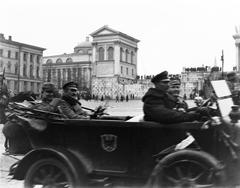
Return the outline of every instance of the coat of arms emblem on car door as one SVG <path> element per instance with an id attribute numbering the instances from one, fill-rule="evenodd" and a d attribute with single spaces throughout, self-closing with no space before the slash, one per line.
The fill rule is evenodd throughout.
<path id="1" fill-rule="evenodd" d="M 103 149 L 104 150 L 108 152 L 112 152 L 116 150 L 117 148 L 117 136 L 112 134 L 103 134 L 105 135 L 101 135 L 101 145 Z"/>

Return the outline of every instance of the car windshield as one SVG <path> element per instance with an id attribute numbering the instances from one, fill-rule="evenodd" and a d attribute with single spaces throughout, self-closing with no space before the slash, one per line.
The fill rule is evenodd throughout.
<path id="1" fill-rule="evenodd" d="M 231 108 L 234 104 L 231 95 L 231 93 L 225 80 L 217 80 L 215 81 L 211 81 L 211 83 L 215 92 L 217 97 L 218 97 L 218 103 L 219 109 L 221 113 L 222 117 L 228 116 L 231 111 Z"/>

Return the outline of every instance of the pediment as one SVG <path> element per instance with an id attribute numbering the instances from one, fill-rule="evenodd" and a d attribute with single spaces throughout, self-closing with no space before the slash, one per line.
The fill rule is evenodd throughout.
<path id="1" fill-rule="evenodd" d="M 102 31 L 97 33 L 97 35 L 101 35 L 110 34 L 115 34 L 115 33 L 109 30 L 105 29 L 103 30 Z"/>
<path id="2" fill-rule="evenodd" d="M 131 40 L 137 43 L 139 42 L 139 40 L 132 37 L 128 35 L 113 29 L 108 27 L 108 25 L 104 25 L 104 26 L 92 33 L 90 35 L 93 37 L 108 35 L 118 35 Z"/>
<path id="3" fill-rule="evenodd" d="M 91 36 L 107 35 L 114 35 L 115 33 L 115 35 L 119 33 L 119 32 L 112 29 L 107 26 L 103 26 L 103 27 L 92 33 L 91 32 Z"/>

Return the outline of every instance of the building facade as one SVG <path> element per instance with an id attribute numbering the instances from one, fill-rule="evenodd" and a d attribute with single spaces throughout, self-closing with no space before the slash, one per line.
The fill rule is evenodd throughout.
<path id="1" fill-rule="evenodd" d="M 42 59 L 44 48 L 39 47 L 14 41 L 10 35 L 8 39 L 5 39 L 4 35 L 0 33 L 0 71 L 3 71 L 5 68 L 5 75 L 7 84 L 9 89 L 15 93 L 30 91 L 36 93 L 40 93 L 41 86 L 42 82 Z"/>
<path id="2" fill-rule="evenodd" d="M 78 83 L 80 91 L 88 92 L 92 95 L 100 97 L 104 97 L 114 98 L 118 95 L 126 95 L 130 94 L 126 88 L 126 85 L 132 84 L 136 81 L 137 71 L 137 51 L 138 49 L 137 44 L 139 40 L 121 32 L 112 29 L 107 26 L 103 26 L 91 34 L 92 38 L 92 42 L 90 42 L 88 36 L 86 40 L 74 48 L 74 52 L 70 54 L 65 54 L 43 57 L 43 80 L 54 82 L 60 89 L 63 84 L 71 80 Z"/>
<path id="3" fill-rule="evenodd" d="M 222 74 L 221 68 L 216 66 L 212 67 L 212 68 L 208 66 L 204 67 L 196 67 L 186 68 L 184 67 L 182 72 L 181 75 L 181 96 L 187 95 L 186 96 L 187 99 L 190 99 L 197 95 L 204 96 L 202 97 L 208 96 L 211 91 L 209 90 L 210 86 L 210 81 L 212 80 L 216 80 L 223 79 Z M 205 86 L 207 85 L 208 87 Z"/>
<path id="4" fill-rule="evenodd" d="M 126 89 L 126 85 L 132 84 L 135 82 L 137 75 L 137 58 L 138 44 L 139 40 L 121 32 L 112 29 L 107 26 L 103 26 L 103 27 L 92 33 L 91 35 L 93 38 L 93 58 L 92 65 L 93 69 L 92 76 L 92 94 L 101 96 L 106 97 L 114 98 L 117 96 L 124 95 L 124 96 L 132 94 Z"/>
<path id="5" fill-rule="evenodd" d="M 79 85 L 79 89 L 83 91 L 87 91 L 91 90 L 91 85 L 92 63 L 92 45 L 87 36 L 86 41 L 85 41 L 79 44 L 75 47 L 74 48 L 74 52 L 69 54 L 64 53 L 59 55 L 47 56 L 43 57 L 43 81 L 46 82 L 52 82 L 59 88 L 57 89 L 61 89 L 63 85 L 67 82 L 72 81 L 77 82 Z"/>

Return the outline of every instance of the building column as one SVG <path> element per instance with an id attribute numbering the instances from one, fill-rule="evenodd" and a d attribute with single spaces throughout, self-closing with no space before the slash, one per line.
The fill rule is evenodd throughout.
<path id="1" fill-rule="evenodd" d="M 80 68 L 82 67 L 78 68 L 77 72 L 78 76 L 77 83 L 78 81 L 78 85 L 81 90 L 82 86 L 82 68 Z"/>
<path id="2" fill-rule="evenodd" d="M 114 44 L 114 75 L 119 75 L 121 74 L 120 69 L 120 42 L 118 41 L 117 40 Z"/>
<path id="3" fill-rule="evenodd" d="M 240 53 L 239 52 L 240 48 L 239 43 L 235 43 L 236 49 L 236 65 L 238 73 L 240 70 L 240 58 L 239 57 Z"/>

